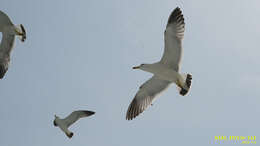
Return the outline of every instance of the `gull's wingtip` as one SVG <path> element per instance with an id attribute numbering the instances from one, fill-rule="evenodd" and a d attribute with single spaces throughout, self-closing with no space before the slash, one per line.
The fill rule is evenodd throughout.
<path id="1" fill-rule="evenodd" d="M 26 39 L 26 32 L 24 27 L 21 23 L 20 26 L 23 34 L 21 40 L 23 43 Z"/>
<path id="2" fill-rule="evenodd" d="M 172 12 L 169 17 L 168 20 L 168 24 L 175 23 L 173 22 L 177 23 L 186 24 L 184 23 L 184 19 L 181 9 L 178 7 L 176 7 Z"/>
<path id="3" fill-rule="evenodd" d="M 128 120 L 128 121 L 132 120 L 142 113 L 142 112 L 145 110 L 139 107 L 141 106 L 138 106 L 137 99 L 136 101 L 135 97 L 129 106 L 128 111 L 127 109 L 126 120 Z"/>
<path id="4" fill-rule="evenodd" d="M 96 112 L 90 111 L 90 115 L 94 115 L 95 113 Z"/>
<path id="5" fill-rule="evenodd" d="M 84 113 L 88 116 L 94 115 L 96 113 L 93 111 L 84 111 Z"/>
<path id="6" fill-rule="evenodd" d="M 174 12 L 182 12 L 180 7 L 177 6 L 173 11 Z"/>
<path id="7" fill-rule="evenodd" d="M 68 138 L 72 138 L 74 134 L 73 132 L 69 133 L 66 133 L 66 134 Z"/>
<path id="8" fill-rule="evenodd" d="M 188 88 L 187 90 L 183 88 L 181 88 L 180 94 L 183 96 L 185 96 L 188 92 L 191 86 L 192 79 L 192 75 L 191 74 L 187 74 L 186 80 L 185 83 Z"/>
<path id="9" fill-rule="evenodd" d="M 0 79 L 4 79 L 2 78 L 4 77 L 6 72 L 7 72 L 7 70 L 4 65 L 0 65 Z"/>

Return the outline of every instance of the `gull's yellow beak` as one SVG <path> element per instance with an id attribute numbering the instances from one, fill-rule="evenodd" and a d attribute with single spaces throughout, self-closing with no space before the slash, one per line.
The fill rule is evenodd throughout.
<path id="1" fill-rule="evenodd" d="M 133 67 L 133 69 L 139 69 L 140 67 L 141 66 L 137 66 Z"/>

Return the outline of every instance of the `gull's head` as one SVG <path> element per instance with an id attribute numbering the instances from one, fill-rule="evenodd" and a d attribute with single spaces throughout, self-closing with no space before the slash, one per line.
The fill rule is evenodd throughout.
<path id="1" fill-rule="evenodd" d="M 25 29 L 21 23 L 20 25 L 16 25 L 15 28 L 15 34 L 19 36 L 19 38 L 23 43 L 25 41 L 26 37 L 26 33 Z"/>

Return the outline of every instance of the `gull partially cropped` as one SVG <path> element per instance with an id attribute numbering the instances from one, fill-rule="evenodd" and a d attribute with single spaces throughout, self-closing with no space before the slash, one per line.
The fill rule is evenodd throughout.
<path id="1" fill-rule="evenodd" d="M 142 64 L 139 66 L 133 67 L 133 69 L 140 69 L 144 71 L 152 73 L 153 77 L 140 86 L 139 90 L 132 101 L 128 108 L 126 115 L 126 120 L 132 120 L 150 106 L 153 102 L 159 93 L 165 90 L 171 83 L 175 83 L 179 87 L 180 91 L 179 93 L 183 96 L 187 94 L 191 86 L 191 82 L 192 78 L 191 74 L 180 74 L 179 72 L 182 53 L 182 39 L 183 41 L 185 27 L 184 18 L 181 10 L 177 6 L 173 11 L 170 16 L 164 34 L 165 45 L 164 49 L 164 53 L 160 61 L 152 64 Z"/>
<path id="2" fill-rule="evenodd" d="M 23 43 L 25 41 L 26 37 L 26 33 L 24 28 L 22 24 L 18 25 L 14 25 L 11 21 L 10 19 L 4 12 L 0 11 L 0 32 L 2 32 L 2 40 L 0 46 L 0 79 L 2 79 L 7 71 L 10 63 L 10 54 L 14 45 L 15 38 L 16 34 L 20 39 Z"/>
<path id="3" fill-rule="evenodd" d="M 73 136 L 73 132 L 69 131 L 68 128 L 70 126 L 74 123 L 81 118 L 90 116 L 96 113 L 92 111 L 82 110 L 78 110 L 80 111 L 75 111 L 73 112 L 68 116 L 66 118 L 62 119 L 55 115 L 55 120 L 53 122 L 54 126 L 57 126 L 66 134 L 68 138 L 71 138 Z"/>

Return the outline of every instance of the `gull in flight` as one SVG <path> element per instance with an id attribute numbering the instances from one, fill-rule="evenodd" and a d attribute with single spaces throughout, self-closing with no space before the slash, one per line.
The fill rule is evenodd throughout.
<path id="1" fill-rule="evenodd" d="M 180 91 L 179 93 L 183 96 L 186 95 L 190 88 L 191 84 L 192 76 L 189 74 L 180 74 L 179 71 L 180 64 L 182 53 L 182 40 L 184 36 L 184 32 L 185 28 L 184 18 L 181 10 L 177 7 L 178 8 L 174 9 L 169 18 L 164 35 L 165 45 L 164 49 L 164 53 L 160 61 L 152 64 L 142 64 L 132 69 L 140 69 L 144 71 L 149 72 L 154 74 L 152 78 L 151 78 L 142 85 L 140 86 L 139 90 L 132 101 L 128 108 L 126 115 L 126 120 L 131 120 L 133 119 L 145 110 L 148 106 L 152 105 L 152 103 L 158 94 L 165 90 L 171 83 L 175 83 L 179 87 Z"/>
<path id="2" fill-rule="evenodd" d="M 55 121 L 54 119 L 53 123 L 55 127 L 58 126 L 70 139 L 73 135 L 73 132 L 69 131 L 68 128 L 70 126 L 74 123 L 81 118 L 90 116 L 96 113 L 92 111 L 80 110 L 79 111 L 75 111 L 70 114 L 70 115 L 63 119 L 61 119 L 57 116 L 55 114 Z"/>
<path id="3" fill-rule="evenodd" d="M 15 37 L 17 35 L 18 35 L 21 41 L 24 42 L 26 38 L 26 33 L 24 28 L 22 24 L 18 25 L 14 25 L 9 18 L 4 12 L 0 11 L 0 32 L 2 32 L 2 40 L 0 46 L 0 79 L 2 79 L 7 71 L 10 63 L 10 54 L 14 45 Z"/>

